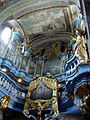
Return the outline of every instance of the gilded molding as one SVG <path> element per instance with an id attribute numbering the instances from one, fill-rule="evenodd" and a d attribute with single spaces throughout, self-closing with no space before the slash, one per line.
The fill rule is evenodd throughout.
<path id="1" fill-rule="evenodd" d="M 28 89 L 28 93 L 26 99 L 26 101 L 24 107 L 24 111 L 29 111 L 31 108 L 28 106 L 34 107 L 31 109 L 38 109 L 38 114 L 40 114 L 42 110 L 46 109 L 48 105 L 52 104 L 52 110 L 56 113 L 58 114 L 58 108 L 57 95 L 58 85 L 57 80 L 51 78 L 43 77 L 39 77 L 37 78 L 31 82 L 30 83 Z M 32 100 L 30 98 L 32 91 L 37 88 L 37 87 L 40 83 L 42 80 L 43 82 L 48 88 L 53 90 L 52 98 L 50 99 L 44 100 L 40 99 Z M 40 103 L 45 102 L 42 104 Z"/>
<path id="2" fill-rule="evenodd" d="M 11 99 L 9 96 L 5 96 L 0 99 L 0 105 L 1 103 L 0 108 L 1 109 L 3 109 L 7 107 Z"/>

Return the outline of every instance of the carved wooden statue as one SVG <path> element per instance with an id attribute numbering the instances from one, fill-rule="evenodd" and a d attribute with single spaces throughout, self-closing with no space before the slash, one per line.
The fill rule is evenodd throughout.
<path id="1" fill-rule="evenodd" d="M 81 64 L 82 63 L 87 63 L 88 57 L 86 49 L 86 41 L 83 36 L 81 36 L 77 33 L 76 43 L 74 48 L 76 57 L 78 57 L 78 58 Z"/>

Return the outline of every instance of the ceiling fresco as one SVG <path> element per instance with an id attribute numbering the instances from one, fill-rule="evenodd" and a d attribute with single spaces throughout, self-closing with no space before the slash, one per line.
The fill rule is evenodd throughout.
<path id="1" fill-rule="evenodd" d="M 53 9 L 48 9 L 44 10 L 40 11 L 42 10 L 26 15 L 22 17 L 18 20 L 20 22 L 27 33 L 30 34 L 30 33 L 33 34 L 46 32 L 52 30 L 68 31 L 69 31 L 68 26 L 70 27 L 70 20 L 68 11 L 67 7 L 66 9 L 64 8 L 51 8 Z"/>

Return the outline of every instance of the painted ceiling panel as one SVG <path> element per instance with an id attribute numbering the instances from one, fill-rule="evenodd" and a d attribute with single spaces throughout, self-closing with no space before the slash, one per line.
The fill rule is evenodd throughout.
<path id="1" fill-rule="evenodd" d="M 32 33 L 30 34 L 40 33 L 52 30 L 60 29 L 62 31 L 67 31 L 68 26 L 67 23 L 70 22 L 70 21 L 67 8 L 53 8 L 51 9 L 44 10 L 40 11 L 42 10 L 33 13 L 31 14 L 26 15 L 22 17 L 18 20 L 27 32 L 28 34 Z M 67 22 L 66 15 L 68 19 L 68 20 Z"/>

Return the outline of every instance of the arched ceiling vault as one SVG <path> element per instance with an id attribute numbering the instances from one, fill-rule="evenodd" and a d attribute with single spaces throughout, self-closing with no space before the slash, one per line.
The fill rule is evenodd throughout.
<path id="1" fill-rule="evenodd" d="M 7 4 L 7 0 L 5 0 L 6 5 L 2 6 L 1 5 L 1 9 L 2 7 L 4 8 L 0 10 L 1 13 L 0 14 L 1 18 L 0 16 L 0 23 L 8 19 L 12 18 L 14 19 L 15 17 L 15 19 L 19 18 L 24 15 L 30 12 L 33 12 L 38 10 L 45 9 L 52 7 L 63 7 L 71 5 L 69 4 L 74 4 L 78 1 L 76 0 L 73 2 L 73 0 L 63 0 L 65 1 L 61 0 L 20 0 L 17 2 L 16 0 L 16 2 L 12 0 L 12 2 L 8 2 Z"/>
<path id="2" fill-rule="evenodd" d="M 66 43 L 68 43 L 70 42 L 70 38 L 73 34 L 72 25 L 72 17 L 71 12 L 70 5 L 73 5 L 78 4 L 79 7 L 79 5 L 76 0 L 73 3 L 73 0 L 18 0 L 20 1 L 15 0 L 17 1 L 13 3 L 13 2 L 9 5 L 5 6 L 4 10 L 1 9 L 0 18 L 0 23 L 6 22 L 9 21 L 9 25 L 10 24 L 20 30 L 20 31 L 23 35 L 25 37 L 25 41 L 27 38 L 27 43 L 31 44 L 33 47 L 37 47 L 40 45 L 42 45 L 48 42 L 58 41 Z M 7 0 L 6 0 L 6 4 L 7 4 Z"/>

